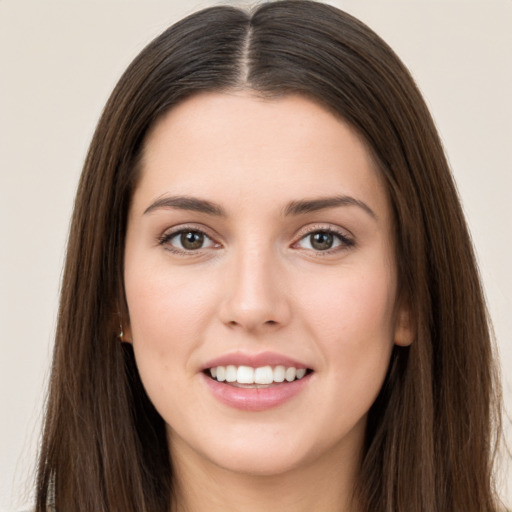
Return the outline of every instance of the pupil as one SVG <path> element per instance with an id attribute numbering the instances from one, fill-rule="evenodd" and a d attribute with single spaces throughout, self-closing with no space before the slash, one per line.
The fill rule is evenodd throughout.
<path id="1" fill-rule="evenodd" d="M 196 232 L 186 232 L 181 234 L 181 242 L 182 246 L 186 249 L 192 250 L 199 249 L 203 245 L 204 239 L 203 234 Z"/>
<path id="2" fill-rule="evenodd" d="M 333 236 L 331 233 L 323 232 L 317 232 L 311 236 L 311 243 L 312 247 L 318 250 L 326 250 L 332 247 L 333 243 Z"/>

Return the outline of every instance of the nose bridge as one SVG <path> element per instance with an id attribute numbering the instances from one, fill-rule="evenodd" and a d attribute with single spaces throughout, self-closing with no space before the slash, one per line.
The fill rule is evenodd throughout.
<path id="1" fill-rule="evenodd" d="M 289 313 L 289 306 L 286 295 L 285 276 L 278 256 L 270 245 L 265 245 L 249 239 L 239 245 L 232 255 L 227 286 L 227 292 L 223 306 L 222 314 L 224 322 L 231 325 L 237 325 L 248 330 L 254 330 L 264 326 L 277 325 L 282 325 L 288 321 Z"/>

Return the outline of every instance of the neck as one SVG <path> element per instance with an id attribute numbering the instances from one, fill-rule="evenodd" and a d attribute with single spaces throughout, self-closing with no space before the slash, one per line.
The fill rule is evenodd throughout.
<path id="1" fill-rule="evenodd" d="M 332 460 L 318 460 L 276 475 L 257 475 L 234 472 L 205 461 L 191 450 L 180 449 L 181 456 L 173 455 L 174 486 L 175 496 L 172 512 L 223 512 L 227 510 L 249 512 L 309 512 L 313 510 L 322 510 L 322 512 L 359 512 L 360 509 L 353 498 L 359 464 L 359 454 L 343 458 L 334 448 Z"/>

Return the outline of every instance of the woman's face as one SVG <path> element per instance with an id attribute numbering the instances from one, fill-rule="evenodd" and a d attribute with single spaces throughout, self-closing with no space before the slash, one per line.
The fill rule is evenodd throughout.
<path id="1" fill-rule="evenodd" d="M 298 95 L 267 101 L 247 93 L 207 93 L 190 98 L 170 111 L 152 128 L 146 143 L 140 179 L 131 204 L 127 233 L 124 273 L 129 316 L 125 331 L 132 342 L 140 376 L 150 399 L 166 423 L 172 458 L 243 473 L 272 475 L 316 464 L 330 470 L 341 462 L 359 460 L 367 414 L 382 385 L 393 345 L 410 342 L 405 313 L 397 307 L 397 284 L 391 210 L 385 187 L 362 142 L 349 127 L 320 106 Z"/>

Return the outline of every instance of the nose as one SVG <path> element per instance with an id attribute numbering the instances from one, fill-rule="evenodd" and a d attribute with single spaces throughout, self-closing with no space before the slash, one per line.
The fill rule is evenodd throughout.
<path id="1" fill-rule="evenodd" d="M 226 277 L 225 288 L 226 292 L 219 310 L 222 322 L 230 328 L 237 328 L 252 332 L 272 330 L 281 328 L 289 322 L 291 314 L 290 303 L 283 269 L 280 265 L 279 258 L 269 250 L 247 249 L 239 252 L 230 262 Z"/>

